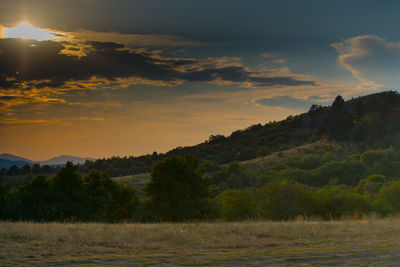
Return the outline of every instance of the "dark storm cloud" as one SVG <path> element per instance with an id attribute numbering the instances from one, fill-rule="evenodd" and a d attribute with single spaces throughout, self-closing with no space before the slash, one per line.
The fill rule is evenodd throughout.
<path id="1" fill-rule="evenodd" d="M 221 59 L 210 59 L 204 60 L 177 58 L 168 58 L 160 56 L 160 52 L 152 52 L 126 49 L 123 45 L 110 42 L 84 42 L 86 48 L 84 56 L 79 57 L 65 52 L 65 45 L 71 44 L 51 41 L 39 41 L 15 39 L 0 39 L 0 88 L 39 88 L 48 87 L 52 88 L 65 86 L 66 83 L 86 81 L 94 77 L 114 81 L 119 78 L 136 78 L 148 81 L 159 81 L 167 83 L 192 81 L 233 83 L 239 85 L 243 83 L 251 83 L 251 86 L 258 87 L 281 85 L 315 85 L 315 81 L 298 79 L 292 76 L 286 76 L 278 77 L 270 75 L 266 72 L 262 74 L 240 64 L 228 63 L 221 64 Z"/>

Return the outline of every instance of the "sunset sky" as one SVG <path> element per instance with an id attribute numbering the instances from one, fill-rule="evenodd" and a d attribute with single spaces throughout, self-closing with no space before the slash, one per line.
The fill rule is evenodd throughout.
<path id="1" fill-rule="evenodd" d="M 384 90 L 397 90 L 400 78 L 400 1 L 338 0 L 332 1 L 310 0 L 204 0 L 198 1 L 176 0 L 1 0 L 0 5 L 0 153 L 11 153 L 38 161 L 63 154 L 88 157 L 103 157 L 147 154 L 154 151 L 165 152 L 174 147 L 192 145 L 205 141 L 212 134 L 227 134 L 254 124 L 284 119 L 288 116 L 306 111 L 313 104 L 328 105 L 340 93 L 345 99 Z"/>

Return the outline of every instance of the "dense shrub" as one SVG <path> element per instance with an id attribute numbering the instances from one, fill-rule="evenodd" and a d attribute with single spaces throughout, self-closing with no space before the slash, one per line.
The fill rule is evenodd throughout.
<path id="1" fill-rule="evenodd" d="M 247 190 L 226 190 L 219 194 L 217 198 L 219 203 L 220 211 L 220 215 L 223 219 L 231 221 L 240 221 L 256 217 L 256 203 L 253 195 L 250 190 L 246 189 Z"/>
<path id="2" fill-rule="evenodd" d="M 260 216 L 265 219 L 276 220 L 286 220 L 293 219 L 300 215 L 307 215 L 310 207 L 312 206 L 310 202 L 309 189 L 304 185 L 291 181 L 283 181 L 279 182 L 274 182 L 267 185 L 257 191 L 256 197 Z"/>

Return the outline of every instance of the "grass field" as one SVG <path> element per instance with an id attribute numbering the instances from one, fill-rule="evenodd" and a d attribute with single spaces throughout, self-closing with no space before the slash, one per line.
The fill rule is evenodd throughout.
<path id="1" fill-rule="evenodd" d="M 0 265 L 121 265 L 162 265 L 166 266 L 185 265 L 189 266 L 198 265 L 236 266 L 249 265 L 263 266 L 268 265 L 348 265 L 400 265 L 400 219 L 367 219 L 369 220 L 323 222 L 317 221 L 221 223 L 147 224 L 48 223 L 0 222 Z"/>

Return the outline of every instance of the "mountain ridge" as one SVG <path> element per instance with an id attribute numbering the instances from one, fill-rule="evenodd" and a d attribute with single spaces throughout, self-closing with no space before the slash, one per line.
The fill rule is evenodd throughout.
<path id="1" fill-rule="evenodd" d="M 25 165 L 30 165 L 39 164 L 43 166 L 44 165 L 56 166 L 57 165 L 64 165 L 67 161 L 71 161 L 75 164 L 81 164 L 85 163 L 86 160 L 95 160 L 94 158 L 84 157 L 80 157 L 68 155 L 64 155 L 53 157 L 49 159 L 41 161 L 35 161 L 8 153 L 3 153 L 1 154 L 0 155 L 0 168 L 9 168 L 14 165 L 21 167 Z"/>

